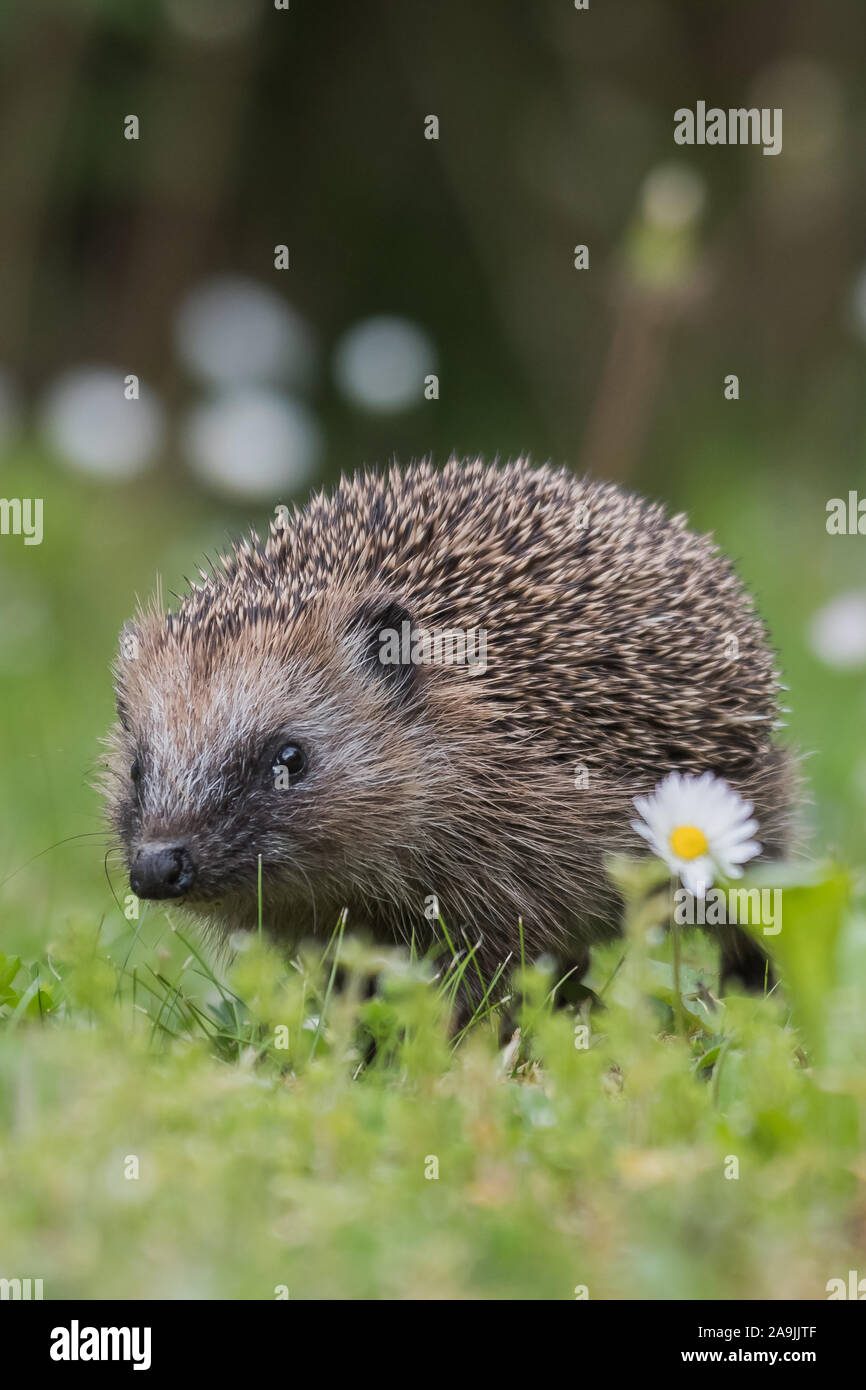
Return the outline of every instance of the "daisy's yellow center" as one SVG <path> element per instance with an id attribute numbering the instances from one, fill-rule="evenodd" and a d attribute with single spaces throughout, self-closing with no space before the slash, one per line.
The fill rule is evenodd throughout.
<path id="1" fill-rule="evenodd" d="M 674 829 L 670 836 L 669 843 L 674 854 L 679 858 L 686 860 L 693 860 L 705 854 L 708 849 L 708 842 L 703 832 L 697 827 L 690 825 L 683 825 Z"/>

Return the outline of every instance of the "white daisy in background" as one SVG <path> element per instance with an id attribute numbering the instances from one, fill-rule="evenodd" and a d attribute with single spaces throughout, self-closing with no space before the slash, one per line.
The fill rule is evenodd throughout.
<path id="1" fill-rule="evenodd" d="M 685 888 L 696 897 L 704 897 L 717 874 L 731 878 L 742 877 L 742 864 L 760 853 L 761 845 L 751 838 L 759 825 L 752 815 L 753 805 L 743 799 L 722 779 L 709 772 L 698 775 L 670 773 L 650 796 L 634 798 L 634 804 L 642 819 L 631 822 L 632 828 L 646 840 L 654 853 L 679 875 Z"/>
<path id="2" fill-rule="evenodd" d="M 811 648 L 821 661 L 832 668 L 840 670 L 853 670 L 866 665 L 866 590 L 844 592 L 823 606 L 811 619 L 809 634 Z"/>
<path id="3" fill-rule="evenodd" d="M 410 320 L 390 315 L 380 315 L 363 320 L 347 330 L 337 344 L 333 359 L 333 371 L 339 389 L 350 402 L 371 412 L 398 412 L 424 403 L 425 376 L 437 371 L 437 355 L 432 341 L 424 329 Z"/>
<path id="4" fill-rule="evenodd" d="M 125 368 L 89 365 L 68 370 L 49 386 L 43 399 L 41 411 L 42 428 L 53 451 L 57 457 L 72 468 L 97 478 L 122 481 L 136 477 L 147 469 L 162 449 L 166 428 L 165 410 L 157 393 L 141 382 L 138 399 L 126 398 Z"/>

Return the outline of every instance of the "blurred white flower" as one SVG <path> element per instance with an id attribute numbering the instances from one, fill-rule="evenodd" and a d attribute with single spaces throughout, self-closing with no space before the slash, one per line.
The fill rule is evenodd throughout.
<path id="1" fill-rule="evenodd" d="M 249 384 L 286 382 L 297 387 L 309 384 L 315 355 L 314 336 L 305 321 L 276 292 L 245 277 L 220 275 L 191 291 L 182 302 L 175 321 L 175 336 L 178 353 L 190 372 L 208 383 L 224 388 Z"/>
<path id="2" fill-rule="evenodd" d="M 347 331 L 336 345 L 333 365 L 334 375 L 339 388 L 350 401 L 368 410 L 378 412 L 399 411 L 424 401 L 424 377 L 436 371 L 436 351 L 431 339 L 420 327 L 405 319 L 388 316 L 379 316 L 362 321 Z"/>
<path id="3" fill-rule="evenodd" d="M 813 651 L 826 665 L 839 669 L 853 669 L 866 664 L 866 591 L 851 591 L 837 596 L 814 614 L 809 624 L 809 642 Z"/>
<path id="4" fill-rule="evenodd" d="M 125 395 L 125 374 L 119 369 L 93 366 L 73 370 L 63 375 L 47 390 L 42 403 L 42 427 L 51 447 L 63 460 L 84 472 L 103 477 L 130 478 L 142 472 L 160 450 L 164 435 L 164 411 L 155 394 L 147 387 L 139 386 L 139 399 L 127 399 Z"/>
<path id="5" fill-rule="evenodd" d="M 224 394 L 192 408 L 183 429 L 184 449 L 195 472 L 204 483 L 228 496 L 272 500 L 286 495 L 314 475 L 322 450 L 321 430 L 315 418 L 303 404 L 273 391 L 248 388 Z"/>
<path id="6" fill-rule="evenodd" d="M 652 169 L 644 181 L 641 192 L 643 211 L 648 222 L 659 228 L 672 231 L 679 230 L 697 222 L 703 210 L 706 197 L 705 183 L 701 176 L 687 165 L 676 162 L 669 162 Z"/>
<path id="7" fill-rule="evenodd" d="M 685 888 L 696 897 L 704 897 L 718 873 L 730 878 L 742 877 L 742 864 L 760 852 L 762 846 L 751 838 L 759 824 L 752 817 L 753 805 L 740 797 L 725 780 L 706 772 L 699 776 L 671 773 L 659 784 L 651 796 L 634 798 L 635 806 L 643 820 L 631 822 L 632 828 L 648 842 L 652 851 L 679 875 Z"/>

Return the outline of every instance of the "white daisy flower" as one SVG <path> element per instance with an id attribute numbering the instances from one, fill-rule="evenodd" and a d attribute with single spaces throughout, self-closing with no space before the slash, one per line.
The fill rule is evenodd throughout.
<path id="1" fill-rule="evenodd" d="M 752 816 L 753 804 L 742 799 L 725 780 L 707 771 L 699 776 L 671 772 L 650 796 L 633 798 L 642 820 L 631 821 L 632 828 L 648 842 L 652 851 L 679 875 L 685 888 L 696 897 L 704 897 L 717 874 L 731 878 L 742 877 L 742 864 L 761 852 L 761 845 L 751 838 L 759 824 Z"/>

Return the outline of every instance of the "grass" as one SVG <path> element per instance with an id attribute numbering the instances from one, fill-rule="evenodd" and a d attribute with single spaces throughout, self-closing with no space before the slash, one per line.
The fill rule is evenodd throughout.
<path id="1" fill-rule="evenodd" d="M 786 985 L 767 996 L 714 1002 L 712 946 L 700 933 L 684 934 L 679 971 L 684 1030 L 677 1033 L 670 945 L 656 930 L 665 908 L 634 866 L 617 867 L 631 906 L 627 939 L 596 952 L 589 982 L 604 1003 L 590 1012 L 555 1008 L 558 982 L 549 961 L 518 965 L 510 988 L 503 970 L 457 1038 L 447 1027 L 454 991 L 472 959 L 444 941 L 436 960 L 372 947 L 348 937 L 341 920 L 326 946 L 286 961 L 252 932 L 224 976 L 182 926 L 158 912 L 138 922 L 73 920 L 37 961 L 0 960 L 0 1220 L 3 1274 L 44 1278 L 46 1297 L 297 1298 L 821 1298 L 828 1281 L 862 1265 L 866 1188 L 863 1154 L 866 1042 L 866 915 L 846 876 L 834 870 L 788 877 L 783 931 L 773 944 Z M 519 1024 L 503 1049 L 496 1034 L 506 1006 Z"/>

